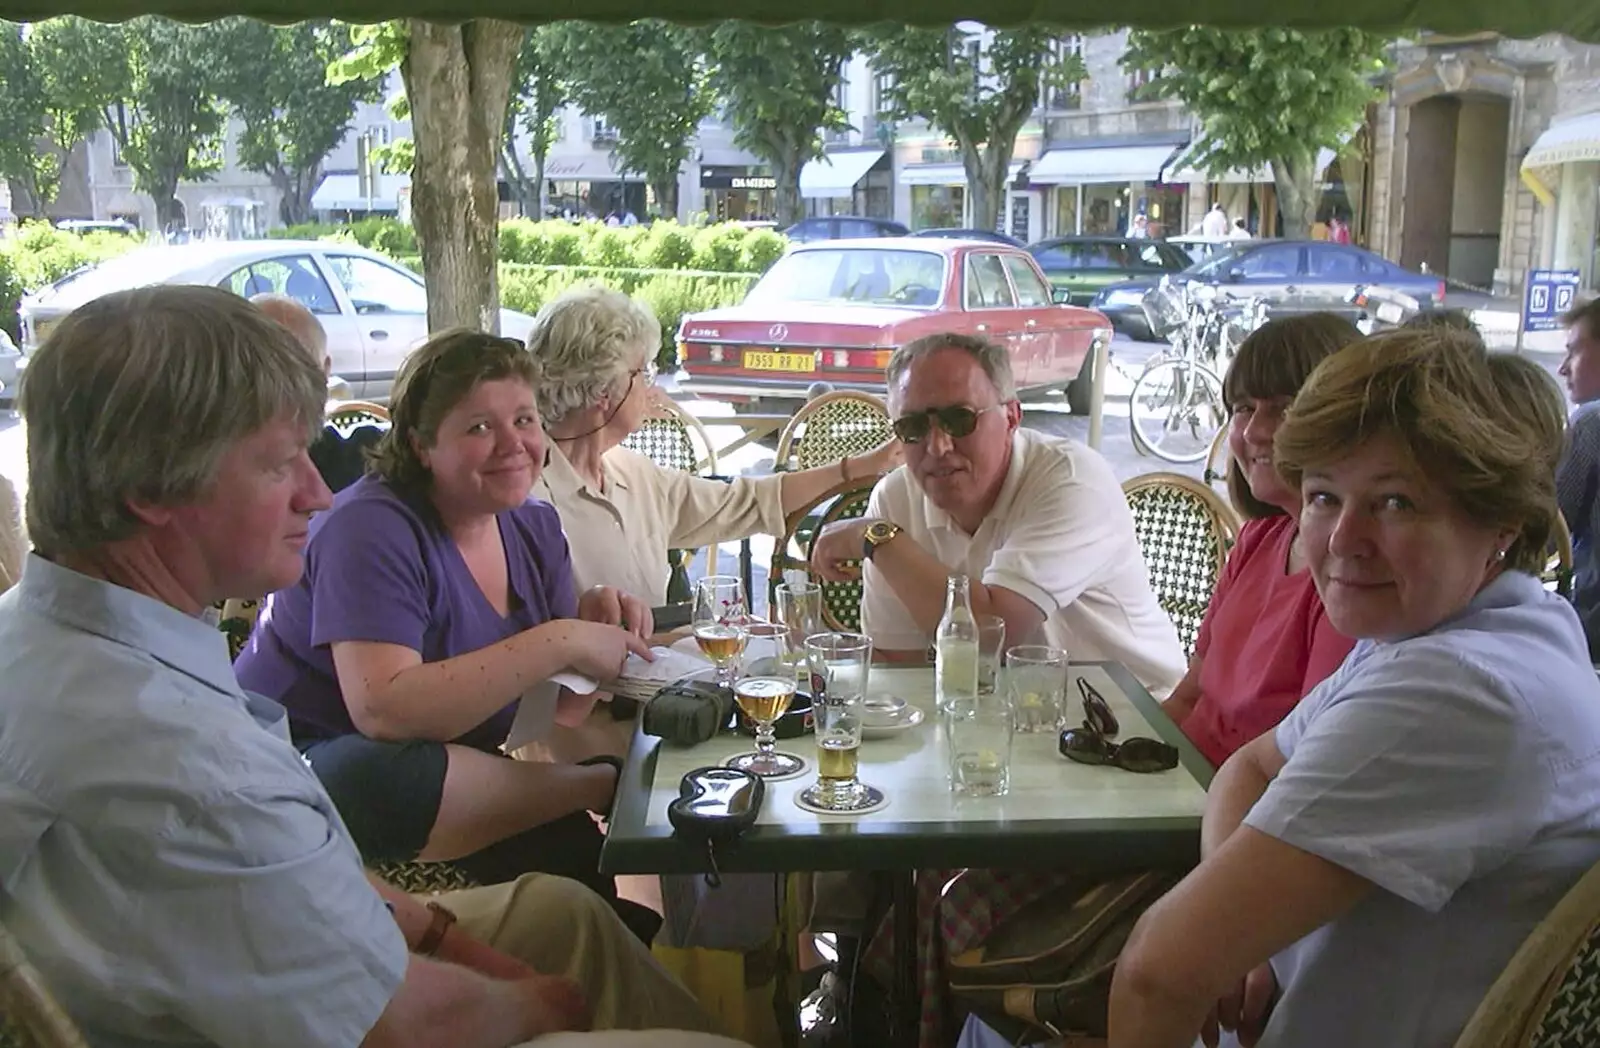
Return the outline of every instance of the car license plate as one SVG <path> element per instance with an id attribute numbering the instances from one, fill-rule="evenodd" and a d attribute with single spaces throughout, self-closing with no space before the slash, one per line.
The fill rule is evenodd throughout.
<path id="1" fill-rule="evenodd" d="M 749 370 L 815 372 L 815 355 L 811 353 L 787 353 L 751 350 L 746 350 L 743 355 L 743 366 Z"/>

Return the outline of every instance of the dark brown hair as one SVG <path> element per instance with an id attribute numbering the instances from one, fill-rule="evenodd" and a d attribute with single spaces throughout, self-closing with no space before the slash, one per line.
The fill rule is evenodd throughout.
<path id="1" fill-rule="evenodd" d="M 1362 336 L 1352 322 L 1329 312 L 1317 312 L 1271 320 L 1245 338 L 1227 372 L 1223 385 L 1224 402 L 1231 414 L 1235 404 L 1250 399 L 1293 398 L 1321 361 Z M 1239 463 L 1230 461 L 1227 474 L 1228 495 L 1236 510 L 1247 519 L 1259 519 L 1281 514 L 1285 511 L 1254 496 Z"/>
<path id="2" fill-rule="evenodd" d="M 1583 334 L 1588 338 L 1600 340 L 1600 295 L 1570 309 L 1561 319 L 1564 325 L 1569 327 L 1584 324 Z"/>
<path id="3" fill-rule="evenodd" d="M 1388 437 L 1470 518 L 1487 526 L 1518 533 L 1504 560 L 1505 568 L 1536 574 L 1542 570 L 1555 519 L 1554 461 L 1560 450 L 1556 428 L 1563 416 L 1563 403 L 1554 383 L 1532 373 L 1535 366 L 1511 356 L 1491 357 L 1474 338 L 1455 331 L 1401 329 L 1362 340 L 1320 365 L 1295 401 L 1275 439 L 1275 460 L 1286 481 L 1298 487 L 1306 471 L 1329 466 L 1373 438 Z"/>
<path id="4" fill-rule="evenodd" d="M 415 446 L 432 447 L 442 419 L 482 382 L 517 378 L 536 391 L 537 364 L 520 341 L 462 328 L 439 333 L 417 348 L 402 364 L 394 384 L 390 406 L 391 426 L 369 455 L 369 471 L 397 486 L 417 488 L 426 485 L 430 475 Z"/>

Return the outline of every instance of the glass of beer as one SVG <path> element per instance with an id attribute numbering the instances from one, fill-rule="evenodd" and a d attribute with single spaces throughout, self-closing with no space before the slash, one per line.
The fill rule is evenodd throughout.
<path id="1" fill-rule="evenodd" d="M 746 597 L 742 581 L 738 577 L 714 575 L 702 578 L 696 583 L 692 625 L 693 633 L 700 650 L 716 666 L 716 682 L 730 688 L 737 673 L 737 663 L 746 643 L 748 618 Z"/>
<path id="2" fill-rule="evenodd" d="M 818 752 L 818 781 L 803 792 L 801 799 L 817 808 L 850 813 L 868 805 L 868 791 L 858 778 L 858 756 L 862 738 L 862 714 L 872 650 L 871 640 L 862 634 L 823 633 L 806 638 L 805 644 L 813 697 L 813 711 Z"/>
<path id="3" fill-rule="evenodd" d="M 739 754 L 726 761 L 725 766 L 745 771 L 762 777 L 783 778 L 805 771 L 806 764 L 803 758 L 776 750 L 775 724 L 787 711 L 796 693 L 798 683 L 792 674 L 778 673 L 770 675 L 740 677 L 733 686 L 734 696 L 739 709 L 756 727 L 755 752 Z"/>

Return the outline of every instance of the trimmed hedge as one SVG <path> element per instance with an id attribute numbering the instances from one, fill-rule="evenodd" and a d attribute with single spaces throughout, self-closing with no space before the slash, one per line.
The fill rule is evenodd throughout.
<path id="1" fill-rule="evenodd" d="M 17 312 L 21 297 L 26 291 L 41 288 L 79 269 L 133 250 L 145 243 L 141 237 L 109 232 L 95 232 L 83 235 L 62 231 L 45 222 L 31 221 L 22 224 L 13 236 L 0 240 L 0 325 L 15 339 L 20 340 L 19 320 Z"/>

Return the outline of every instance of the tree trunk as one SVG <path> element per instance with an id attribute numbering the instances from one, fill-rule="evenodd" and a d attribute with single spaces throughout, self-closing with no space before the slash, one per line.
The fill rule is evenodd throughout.
<path id="1" fill-rule="evenodd" d="M 545 175 L 547 156 L 547 151 L 540 151 L 536 150 L 532 156 L 535 174 L 536 197 L 538 209 L 536 220 L 542 221 L 548 216 L 548 187 Z"/>
<path id="2" fill-rule="evenodd" d="M 426 283 L 430 331 L 460 326 L 498 333 L 498 205 L 496 166 L 514 69 L 525 31 L 521 25 L 485 18 L 447 26 L 408 18 L 409 46 L 401 70 L 411 108 L 415 151 L 411 204 Z"/>
<path id="3" fill-rule="evenodd" d="M 971 222 L 973 229 L 997 230 L 1002 206 L 1006 196 L 1006 185 L 1011 149 L 991 144 L 985 147 L 961 143 L 963 164 L 972 201 Z"/>
<path id="4" fill-rule="evenodd" d="M 651 180 L 650 185 L 657 201 L 658 217 L 674 219 L 678 216 L 678 192 L 677 175 L 674 171 L 670 177 L 663 177 Z"/>
<path id="5" fill-rule="evenodd" d="M 797 151 L 785 151 L 774 155 L 770 162 L 776 182 L 774 219 L 778 228 L 786 228 L 803 218 L 803 200 L 801 196 L 799 181 L 800 172 L 803 166 Z"/>
<path id="6" fill-rule="evenodd" d="M 1315 160 L 1313 156 L 1280 157 L 1270 162 L 1284 228 L 1278 231 L 1280 236 L 1295 238 L 1309 237 L 1314 225 L 1319 201 L 1316 182 Z"/>
<path id="7" fill-rule="evenodd" d="M 175 225 L 182 219 L 186 219 L 184 210 L 177 200 L 175 194 L 176 184 L 175 180 L 154 188 L 149 192 L 155 204 L 158 230 L 163 234 L 174 231 Z"/>
<path id="8" fill-rule="evenodd" d="M 512 194 L 516 201 L 520 215 L 526 217 L 532 199 L 535 195 L 520 159 L 516 153 L 514 138 L 508 129 L 502 151 L 503 162 L 506 168 Z"/>
<path id="9" fill-rule="evenodd" d="M 292 171 L 280 166 L 277 170 L 267 174 L 271 182 L 280 192 L 279 211 L 280 221 L 286 226 L 300 225 L 310 221 L 311 210 L 309 200 L 320 175 L 320 162 L 309 171 Z"/>

